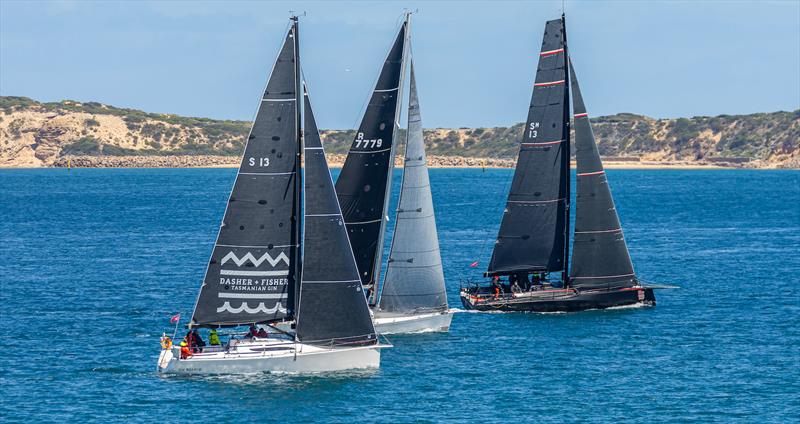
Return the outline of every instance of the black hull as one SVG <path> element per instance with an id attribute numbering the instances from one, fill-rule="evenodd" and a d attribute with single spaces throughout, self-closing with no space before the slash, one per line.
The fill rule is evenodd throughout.
<path id="1" fill-rule="evenodd" d="M 656 303 L 653 289 L 647 288 L 635 289 L 602 290 L 592 291 L 575 291 L 555 290 L 536 293 L 529 298 L 521 297 L 511 298 L 509 297 L 477 301 L 468 291 L 461 291 L 461 301 L 465 309 L 481 311 L 534 312 L 574 312 L 639 304 L 654 306 Z"/>

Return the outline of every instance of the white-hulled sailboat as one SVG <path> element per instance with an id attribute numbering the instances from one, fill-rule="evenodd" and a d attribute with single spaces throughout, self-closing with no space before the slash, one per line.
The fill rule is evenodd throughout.
<path id="1" fill-rule="evenodd" d="M 163 373 L 209 374 L 265 372 L 322 372 L 361 368 L 378 368 L 380 361 L 380 349 L 388 346 L 379 343 L 369 310 L 307 94 L 301 95 L 301 78 L 298 49 L 298 22 L 295 16 L 273 69 L 252 128 L 192 317 L 189 328 L 215 328 L 257 325 L 274 328 L 277 323 L 295 321 L 294 330 L 273 332 L 270 337 L 231 338 L 225 345 L 207 346 L 183 357 L 178 346 L 162 349 L 157 369 Z M 300 136 L 301 106 L 304 105 L 304 138 Z M 304 175 L 299 174 L 304 155 Z"/>
<path id="2" fill-rule="evenodd" d="M 412 65 L 407 138 L 404 171 L 396 222 L 383 285 L 379 285 L 382 266 L 382 257 L 391 193 L 391 186 L 403 93 L 403 81 L 409 59 L 410 39 L 410 14 L 406 13 L 406 18 L 387 57 L 352 145 L 336 183 L 336 190 L 360 273 L 362 284 L 368 292 L 377 331 L 384 334 L 449 330 L 452 315 L 448 308 L 425 153 L 416 84 Z"/>

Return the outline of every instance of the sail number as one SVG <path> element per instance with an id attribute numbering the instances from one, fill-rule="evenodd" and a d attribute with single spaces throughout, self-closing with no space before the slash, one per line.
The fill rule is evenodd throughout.
<path id="1" fill-rule="evenodd" d="M 270 159 L 267 157 L 256 158 L 250 157 L 249 160 L 249 165 L 251 166 L 268 167 L 270 163 Z"/>
<path id="2" fill-rule="evenodd" d="M 356 143 L 356 148 L 365 148 L 363 149 L 372 148 L 380 148 L 382 145 L 382 139 L 364 139 L 364 133 L 358 133 L 355 141 Z"/>
<path id="3" fill-rule="evenodd" d="M 537 128 L 538 129 L 541 123 L 537 122 L 531 122 L 529 125 L 528 134 L 529 132 L 529 138 L 536 138 L 538 134 Z"/>

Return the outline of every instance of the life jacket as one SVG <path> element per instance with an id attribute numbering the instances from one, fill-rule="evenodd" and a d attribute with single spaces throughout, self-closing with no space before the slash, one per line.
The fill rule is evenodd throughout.
<path id="1" fill-rule="evenodd" d="M 209 336 L 209 344 L 212 345 L 221 345 L 220 340 L 218 335 L 215 330 L 214 332 L 211 332 Z"/>
<path id="2" fill-rule="evenodd" d="M 161 342 L 162 349 L 168 350 L 172 348 L 172 340 L 168 337 L 162 337 Z"/>
<path id="3" fill-rule="evenodd" d="M 186 359 L 189 357 L 191 357 L 193 353 L 192 352 L 189 348 L 188 346 L 181 346 L 180 353 L 181 359 Z"/>

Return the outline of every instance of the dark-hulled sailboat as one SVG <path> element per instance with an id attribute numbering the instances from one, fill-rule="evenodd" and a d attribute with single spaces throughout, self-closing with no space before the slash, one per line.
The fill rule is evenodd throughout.
<path id="1" fill-rule="evenodd" d="M 653 290 L 640 284 L 634 272 L 620 224 L 574 71 L 569 61 L 564 16 L 546 23 L 529 113 L 511 188 L 495 246 L 486 276 L 492 278 L 491 284 L 461 288 L 461 300 L 465 308 L 476 310 L 528 311 L 544 312 L 575 311 L 638 304 L 656 304 Z M 571 88 L 574 111 L 577 172 L 576 217 L 571 271 L 569 265 L 570 154 L 569 101 Z"/>
<path id="2" fill-rule="evenodd" d="M 381 287 L 380 282 L 385 234 L 391 195 L 391 185 L 403 92 L 403 84 L 409 48 L 410 15 L 408 12 L 386 59 L 353 143 L 336 183 L 336 190 L 358 265 L 363 286 L 370 294 L 369 298 L 374 312 L 374 324 L 381 334 L 448 330 L 452 316 L 448 311 L 443 275 L 425 154 L 415 77 L 412 66 L 405 162 L 396 222 L 387 264 L 385 280 Z"/>
<path id="3" fill-rule="evenodd" d="M 268 371 L 315 372 L 379 366 L 381 348 L 369 312 L 367 302 L 349 242 L 307 93 L 302 96 L 297 19 L 294 18 L 274 66 L 252 127 L 189 327 L 221 328 L 252 325 L 269 326 L 290 320 L 297 322 L 294 333 L 279 331 L 270 337 L 233 338 L 224 346 L 210 346 L 183 359 L 179 350 L 163 349 L 159 361 L 159 371 L 169 373 L 235 373 Z M 301 138 L 301 114 L 304 119 L 304 134 Z M 304 176 L 299 172 L 304 157 Z"/>

